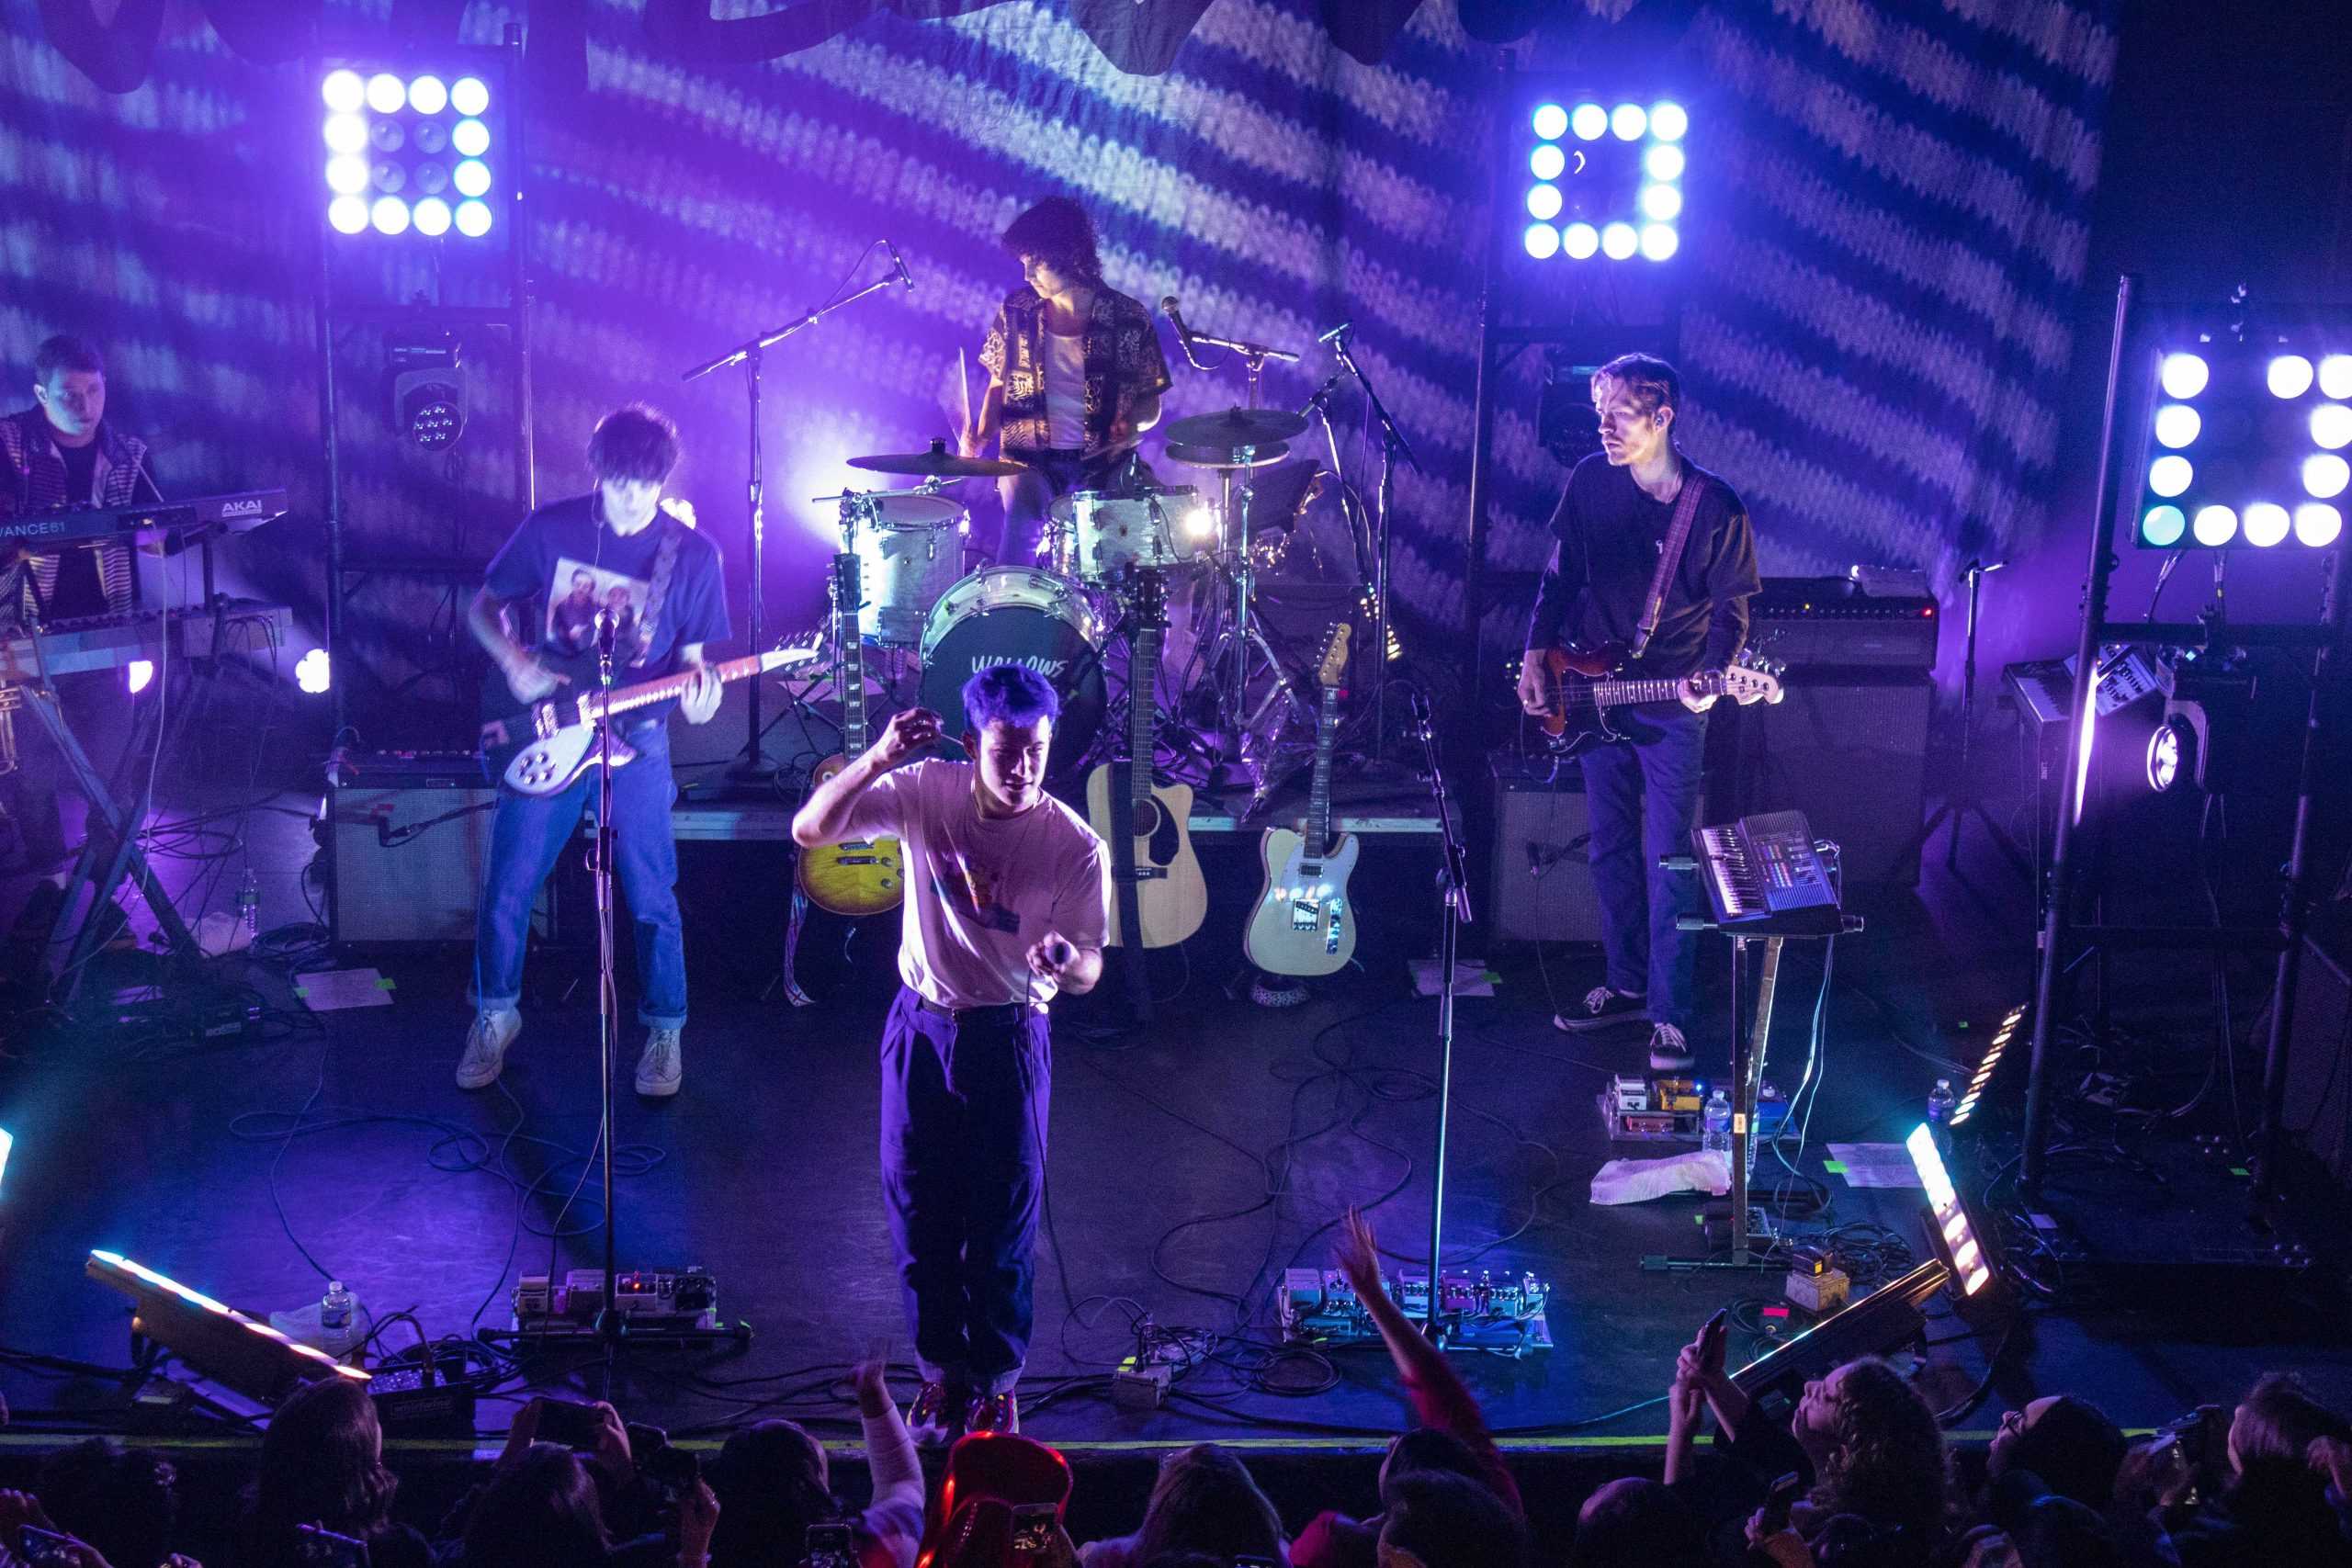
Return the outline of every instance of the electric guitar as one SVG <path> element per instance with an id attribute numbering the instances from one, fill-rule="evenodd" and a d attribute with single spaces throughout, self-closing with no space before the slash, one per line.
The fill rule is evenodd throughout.
<path id="1" fill-rule="evenodd" d="M 1113 850 L 1114 885 L 1125 879 L 1134 886 L 1132 921 L 1146 949 L 1181 943 L 1201 927 L 1207 908 L 1206 886 L 1188 833 L 1193 789 L 1181 784 L 1159 784 L 1155 781 L 1156 711 L 1155 690 L 1164 624 L 1163 587 L 1158 571 L 1144 570 L 1136 575 L 1137 627 L 1131 645 L 1128 681 L 1130 724 L 1127 760 L 1098 765 L 1089 775 L 1086 789 L 1089 821 Z M 1108 943 L 1125 946 L 1130 916 L 1123 888 L 1112 909 Z"/>
<path id="2" fill-rule="evenodd" d="M 548 669 L 570 679 L 558 694 L 528 704 L 517 702 L 501 671 L 493 668 L 485 680 L 481 702 L 481 750 L 485 772 L 516 792 L 536 797 L 560 794 L 599 762 L 600 750 L 594 743 L 597 720 L 682 695 L 694 678 L 693 671 L 609 690 L 595 685 L 598 660 L 594 649 L 561 659 L 541 657 Z M 724 683 L 814 661 L 820 638 L 813 634 L 766 651 L 707 666 Z M 612 738 L 612 761 L 616 767 L 635 760 L 638 753 L 616 735 Z"/>
<path id="3" fill-rule="evenodd" d="M 835 915 L 854 918 L 885 912 L 899 906 L 904 894 L 903 850 L 895 837 L 851 840 L 798 852 L 796 874 L 798 887 L 811 902 Z M 842 706 L 842 752 L 820 764 L 809 778 L 812 791 L 868 748 L 867 708 L 859 621 L 862 592 L 861 558 L 847 550 L 835 556 L 833 578 L 833 615 L 841 654 L 836 681 Z"/>
<path id="4" fill-rule="evenodd" d="M 1330 779 L 1351 628 L 1345 621 L 1330 626 L 1318 661 L 1317 682 L 1321 690 L 1308 808 L 1299 831 L 1271 827 L 1261 834 L 1265 883 L 1244 934 L 1245 954 L 1260 969 L 1283 976 L 1317 976 L 1334 973 L 1350 962 L 1356 941 L 1356 921 L 1347 888 L 1361 847 L 1352 834 L 1333 834 Z"/>
<path id="5" fill-rule="evenodd" d="M 1634 678 L 1624 675 L 1628 650 L 1621 644 L 1611 643 L 1591 650 L 1554 649 L 1546 651 L 1544 682 L 1550 705 L 1542 724 L 1547 748 L 1557 756 L 1572 757 L 1599 745 L 1625 739 L 1611 723 L 1610 709 L 1622 705 L 1678 700 L 1694 712 L 1702 712 L 1724 696 L 1744 706 L 1759 701 L 1773 705 L 1782 700 L 1781 669 L 1755 649 L 1744 649 L 1725 671 L 1701 672 L 1690 679 L 1695 694 L 1679 678 Z"/>

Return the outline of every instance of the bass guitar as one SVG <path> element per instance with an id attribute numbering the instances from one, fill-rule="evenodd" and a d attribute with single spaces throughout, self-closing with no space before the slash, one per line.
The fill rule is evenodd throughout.
<path id="1" fill-rule="evenodd" d="M 1321 691 L 1308 808 L 1299 830 L 1271 827 L 1262 832 L 1261 847 L 1265 883 L 1243 936 L 1246 956 L 1261 970 L 1288 976 L 1326 976 L 1348 964 L 1356 942 L 1356 922 L 1347 886 L 1361 847 L 1353 835 L 1333 833 L 1330 781 L 1351 627 L 1345 621 L 1330 626 L 1319 657 L 1317 679 Z"/>
<path id="2" fill-rule="evenodd" d="M 598 720 L 680 696 L 695 678 L 692 671 L 609 690 L 596 686 L 597 655 L 592 650 L 565 659 L 541 659 L 548 668 L 569 681 L 556 694 L 527 704 L 516 702 L 502 672 L 494 668 L 485 680 L 481 703 L 481 750 L 486 773 L 526 796 L 559 795 L 598 763 L 600 751 L 594 743 Z M 814 661 L 820 639 L 813 634 L 766 651 L 707 666 L 724 683 Z M 611 757 L 616 767 L 635 760 L 637 752 L 614 735 Z"/>
<path id="3" fill-rule="evenodd" d="M 894 837 L 850 840 L 798 852 L 796 874 L 798 887 L 811 902 L 835 915 L 854 919 L 897 908 L 903 897 L 904 873 L 902 846 Z M 842 752 L 820 764 L 809 778 L 811 790 L 836 773 L 868 747 L 867 706 L 859 619 L 862 593 L 861 559 L 854 551 L 836 555 L 833 577 L 833 617 L 841 656 L 836 676 L 842 709 Z"/>
<path id="4" fill-rule="evenodd" d="M 1181 943 L 1199 929 L 1206 914 L 1206 886 L 1188 833 L 1193 789 L 1181 784 L 1159 784 L 1155 777 L 1156 684 L 1165 618 L 1162 583 L 1159 572 L 1147 569 L 1136 574 L 1137 627 L 1131 645 L 1128 681 L 1130 720 L 1127 760 L 1099 764 L 1089 775 L 1086 789 L 1089 822 L 1113 850 L 1114 887 L 1124 882 L 1134 886 L 1133 910 L 1122 887 L 1114 902 L 1107 942 L 1125 946 L 1129 929 L 1139 931 L 1143 948 L 1159 948 Z"/>
<path id="5" fill-rule="evenodd" d="M 1611 709 L 1623 705 L 1676 701 L 1695 712 L 1703 712 L 1725 696 L 1741 705 L 1782 701 L 1781 669 L 1755 649 L 1745 649 L 1724 671 L 1700 672 L 1687 683 L 1679 678 L 1634 677 L 1625 674 L 1628 660 L 1623 644 L 1611 643 L 1591 650 L 1554 649 L 1546 651 L 1544 681 L 1549 705 L 1542 725 L 1549 751 L 1568 758 L 1597 746 L 1626 739 L 1611 722 Z"/>

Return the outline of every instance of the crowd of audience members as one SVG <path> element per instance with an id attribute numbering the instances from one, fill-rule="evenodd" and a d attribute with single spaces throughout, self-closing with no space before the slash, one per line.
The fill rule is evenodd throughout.
<path id="1" fill-rule="evenodd" d="M 961 1439 L 931 1488 L 876 1359 L 854 1373 L 872 1497 L 861 1510 L 836 1499 L 825 1448 L 792 1421 L 766 1419 L 736 1432 L 702 1465 L 650 1463 L 651 1435 L 602 1404 L 555 1443 L 548 1401 L 524 1405 L 498 1462 L 431 1538 L 392 1517 L 397 1487 L 365 1389 L 340 1379 L 306 1387 L 270 1420 L 239 1517 L 234 1568 L 1520 1568 L 1539 1561 L 1519 1485 L 1459 1377 L 1388 1301 L 1370 1226 L 1348 1215 L 1337 1259 L 1373 1311 L 1417 1418 L 1384 1455 L 1374 1517 L 1320 1512 L 1293 1534 L 1238 1453 L 1206 1443 L 1169 1454 L 1133 1532 L 1078 1545 L 1063 1527 L 1072 1474 L 1059 1452 L 1029 1438 L 986 1432 Z M 1809 1382 L 1785 1413 L 1745 1394 L 1726 1371 L 1719 1321 L 1680 1350 L 1671 1384 L 1663 1479 L 1618 1479 L 1586 1499 L 1564 1560 L 1572 1568 L 2352 1568 L 2352 1426 L 2290 1375 L 2265 1376 L 2229 1414 L 2209 1405 L 2136 1445 L 2096 1405 L 2070 1394 L 2036 1398 L 2006 1414 L 1982 1454 L 1951 1454 L 1935 1413 L 1910 1381 L 1879 1359 L 1854 1359 Z M 195 1568 L 176 1552 L 176 1477 L 165 1458 L 96 1438 L 50 1457 L 32 1493 L 0 1491 L 0 1568 L 30 1562 L 80 1568 Z"/>

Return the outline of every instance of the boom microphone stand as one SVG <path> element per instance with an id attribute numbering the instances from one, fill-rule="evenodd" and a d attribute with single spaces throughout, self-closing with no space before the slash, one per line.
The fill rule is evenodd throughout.
<path id="1" fill-rule="evenodd" d="M 1331 337 L 1337 363 L 1356 380 L 1382 433 L 1381 469 L 1376 487 L 1374 521 L 1373 649 L 1374 735 L 1370 761 L 1376 764 L 1385 761 L 1385 704 L 1390 610 L 1389 569 L 1392 511 L 1396 461 L 1399 456 L 1418 472 L 1419 463 L 1396 423 L 1351 352 L 1351 323 L 1343 323 Z"/>
<path id="2" fill-rule="evenodd" d="M 1474 923 L 1470 902 L 1467 852 L 1455 829 L 1449 795 L 1440 766 L 1433 723 L 1427 697 L 1417 689 L 1408 689 L 1417 734 L 1422 746 L 1442 841 L 1442 862 L 1438 879 L 1442 903 L 1439 1046 L 1440 1076 L 1437 1135 L 1433 1181 L 1426 1332 L 1431 1342 L 1442 1345 L 1441 1309 L 1443 1295 L 1441 1266 L 1454 1024 L 1455 979 L 1461 926 Z"/>
<path id="3" fill-rule="evenodd" d="M 1981 590 L 1984 579 L 2007 565 L 2006 561 L 1986 565 L 1973 559 L 1965 570 L 1966 601 L 1961 698 L 1959 757 L 1953 781 L 1944 798 L 1915 835 L 1895 863 L 1907 864 L 1923 852 L 1939 828 L 1951 823 L 1945 860 L 1947 871 L 1957 871 L 1962 828 L 1972 814 L 1997 850 L 2021 875 L 2031 881 L 2035 878 L 2023 852 L 2003 826 L 1984 809 L 1976 786 L 1971 762 L 1977 667 L 1976 655 Z"/>
<path id="4" fill-rule="evenodd" d="M 762 434 L 762 369 L 763 351 L 852 303 L 890 285 L 908 281 L 902 265 L 897 271 L 841 299 L 813 308 L 790 323 L 761 333 L 683 374 L 682 380 L 688 383 L 737 364 L 744 367 L 749 418 L 748 492 L 751 563 L 748 606 L 751 647 L 764 649 L 763 571 L 763 466 Z M 747 682 L 747 735 L 741 756 L 729 770 L 728 777 L 735 783 L 765 784 L 775 780 L 777 765 L 764 755 L 760 681 Z"/>

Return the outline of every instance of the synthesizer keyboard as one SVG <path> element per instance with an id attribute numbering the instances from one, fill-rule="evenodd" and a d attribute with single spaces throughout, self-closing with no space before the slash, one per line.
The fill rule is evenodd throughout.
<path id="1" fill-rule="evenodd" d="M 218 652 L 254 651 L 283 645 L 291 633 L 292 616 L 288 605 L 226 598 L 217 604 L 54 620 L 44 625 L 38 642 L 20 632 L 0 635 L 0 683 L 118 668 L 141 660 L 209 658 Z"/>
<path id="2" fill-rule="evenodd" d="M 178 532 L 214 525 L 238 533 L 282 516 L 288 509 L 286 490 L 281 488 L 113 507 L 82 507 L 0 517 L 0 540 L 16 540 L 34 548 Z"/>
<path id="3" fill-rule="evenodd" d="M 1839 897 L 1803 812 L 1790 811 L 1749 816 L 1733 823 L 1694 829 L 1693 846 L 1715 923 L 1744 935 L 1815 935 L 1838 931 L 1843 924 Z"/>

